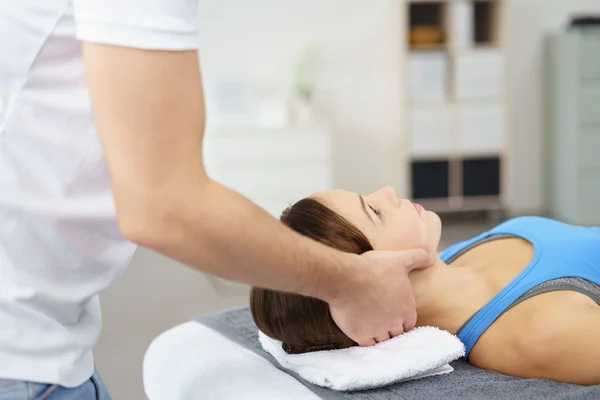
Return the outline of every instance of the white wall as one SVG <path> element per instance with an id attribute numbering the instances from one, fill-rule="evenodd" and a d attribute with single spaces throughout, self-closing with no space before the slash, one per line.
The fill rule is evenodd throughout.
<path id="1" fill-rule="evenodd" d="M 207 86 L 222 78 L 239 77 L 259 84 L 270 80 L 284 84 L 290 76 L 291 66 L 303 46 L 319 41 L 327 56 L 322 81 L 326 101 L 333 105 L 331 112 L 336 144 L 335 162 L 337 184 L 345 188 L 366 193 L 389 183 L 402 189 L 407 178 L 407 168 L 395 154 L 406 144 L 402 140 L 402 111 L 403 69 L 400 61 L 405 35 L 398 25 L 404 17 L 400 0 L 252 0 L 203 0 L 200 11 L 201 35 L 201 58 Z M 542 136 L 541 48 L 543 36 L 564 26 L 570 15 L 579 12 L 600 12 L 600 0 L 505 0 L 509 125 L 512 157 L 509 164 L 508 204 L 514 213 L 537 213 L 543 211 L 542 164 L 541 144 Z"/>
<path id="2" fill-rule="evenodd" d="M 292 65 L 304 47 L 318 42 L 323 50 L 324 62 L 320 89 L 324 102 L 333 106 L 330 110 L 334 132 L 335 179 L 338 184 L 348 189 L 366 192 L 394 182 L 392 149 L 401 146 L 399 133 L 401 74 L 399 62 L 400 49 L 396 45 L 398 36 L 397 15 L 399 8 L 396 1 L 380 0 L 286 0 L 243 1 L 239 0 L 203 0 L 200 11 L 201 37 L 201 61 L 210 103 L 210 86 L 220 79 L 241 78 L 259 85 L 267 81 L 273 81 L 283 86 L 290 77 Z"/>
<path id="3" fill-rule="evenodd" d="M 543 120 L 542 111 L 542 51 L 541 42 L 546 34 L 563 28 L 573 13 L 593 12 L 600 13 L 600 0 L 508 0 L 507 6 L 508 38 L 508 59 L 510 119 L 510 127 L 512 138 L 513 159 L 511 165 L 511 183 L 509 198 L 509 203 L 515 213 L 542 212 L 543 198 L 542 141 L 544 133 L 542 129 Z"/>

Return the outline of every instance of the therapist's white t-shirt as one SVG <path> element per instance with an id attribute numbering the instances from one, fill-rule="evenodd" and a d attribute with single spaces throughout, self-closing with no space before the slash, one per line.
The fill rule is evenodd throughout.
<path id="1" fill-rule="evenodd" d="M 187 50 L 197 48 L 197 0 L 0 0 L 0 378 L 59 384 L 69 387 L 80 385 L 92 376 L 94 365 L 92 351 L 101 331 L 101 316 L 98 295 L 119 277 L 131 259 L 136 246 L 124 239 L 118 230 L 109 179 L 91 111 L 81 52 L 81 40 L 148 49 Z"/>

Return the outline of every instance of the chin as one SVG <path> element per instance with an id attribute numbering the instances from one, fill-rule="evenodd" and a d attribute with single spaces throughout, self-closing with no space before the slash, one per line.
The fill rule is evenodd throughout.
<path id="1" fill-rule="evenodd" d="M 439 246 L 440 238 L 441 240 L 442 225 L 440 217 L 435 213 L 427 210 L 427 214 L 425 219 L 428 229 L 428 231 L 431 236 L 432 243 L 432 247 L 429 251 L 436 251 Z"/>
<path id="2" fill-rule="evenodd" d="M 428 224 L 433 223 L 438 224 L 436 225 L 441 225 L 441 220 L 439 216 L 435 212 L 427 210 L 428 211 L 425 211 L 423 218 Z"/>

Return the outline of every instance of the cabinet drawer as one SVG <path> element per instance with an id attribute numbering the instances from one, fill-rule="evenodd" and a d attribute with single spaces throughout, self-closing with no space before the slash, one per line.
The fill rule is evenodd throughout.
<path id="1" fill-rule="evenodd" d="M 463 190 L 462 195 L 465 197 L 491 196 L 499 196 L 501 189 L 501 161 L 499 157 L 490 157 L 488 158 L 480 158 L 466 159 L 462 161 L 462 176 Z"/>
<path id="2" fill-rule="evenodd" d="M 582 169 L 595 168 L 600 169 L 600 124 L 594 126 L 590 126 L 582 129 L 582 133 L 579 144 L 579 164 Z"/>
<path id="3" fill-rule="evenodd" d="M 600 80 L 597 85 L 591 85 L 591 87 L 587 87 L 580 95 L 580 101 L 579 105 L 580 119 L 581 126 L 586 126 L 596 124 L 600 124 Z"/>
<path id="4" fill-rule="evenodd" d="M 583 80 L 591 80 L 600 79 L 600 34 L 592 34 L 584 36 L 580 42 L 580 60 L 581 76 Z"/>
<path id="5" fill-rule="evenodd" d="M 450 163 L 446 160 L 441 160 L 437 161 L 416 161 L 411 164 L 411 197 L 415 199 L 434 199 L 447 198 L 450 194 Z"/>
<path id="6" fill-rule="evenodd" d="M 595 172 L 590 171 L 584 174 L 580 179 L 579 218 L 581 223 L 597 225 L 600 225 L 600 205 L 598 199 L 600 199 L 600 169 L 593 171 Z"/>

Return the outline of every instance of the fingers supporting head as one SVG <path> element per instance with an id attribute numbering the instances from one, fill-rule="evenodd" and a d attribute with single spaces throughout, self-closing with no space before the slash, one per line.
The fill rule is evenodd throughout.
<path id="1" fill-rule="evenodd" d="M 401 327 L 397 329 L 395 329 L 389 332 L 389 334 L 391 338 L 402 335 L 405 332 L 403 326 L 399 326 Z"/>
<path id="2" fill-rule="evenodd" d="M 412 249 L 410 250 L 403 251 L 402 257 L 406 260 L 404 260 L 405 265 L 409 271 L 416 269 L 424 269 L 429 267 L 433 265 L 435 261 L 435 256 L 429 253 L 422 249 Z"/>
<path id="3" fill-rule="evenodd" d="M 359 345 L 363 347 L 368 347 L 373 346 L 377 344 L 377 342 L 375 338 L 371 338 L 371 339 L 366 340 L 362 342 L 359 342 Z"/>
<path id="4" fill-rule="evenodd" d="M 417 320 L 417 315 L 416 311 L 405 314 L 405 318 L 403 324 L 403 332 L 407 332 L 414 328 L 416 324 Z"/>
<path id="5" fill-rule="evenodd" d="M 378 343 L 385 341 L 390 339 L 391 337 L 389 333 L 389 332 L 384 333 L 386 334 L 382 334 L 376 337 L 375 336 L 375 341 Z"/>

